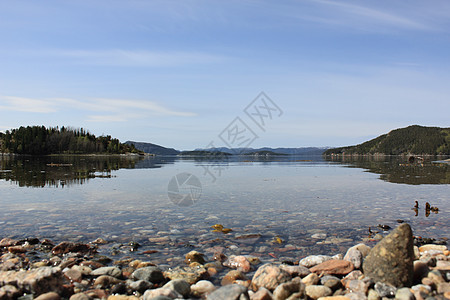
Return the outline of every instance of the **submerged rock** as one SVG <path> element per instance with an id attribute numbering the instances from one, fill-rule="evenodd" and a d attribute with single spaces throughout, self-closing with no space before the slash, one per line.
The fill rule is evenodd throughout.
<path id="1" fill-rule="evenodd" d="M 375 281 L 379 281 L 390 284 L 396 287 L 410 287 L 413 281 L 413 265 L 414 257 L 412 232 L 410 226 L 407 224 L 401 224 L 374 247 L 364 261 L 363 267 L 364 275 L 370 277 Z"/>

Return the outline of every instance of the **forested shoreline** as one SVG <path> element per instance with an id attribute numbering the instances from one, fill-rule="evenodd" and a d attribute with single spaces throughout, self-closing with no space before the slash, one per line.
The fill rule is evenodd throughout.
<path id="1" fill-rule="evenodd" d="M 62 127 L 29 126 L 22 127 L 16 129 L 6 130 L 5 133 L 0 133 L 0 152 L 5 153 L 11 153 L 25 155 L 39 155 L 62 154 L 120 154 L 131 153 L 142 154 L 143 152 L 136 149 L 133 144 L 131 145 L 120 143 L 119 139 L 113 138 L 109 135 L 97 137 L 86 130 L 82 128 Z"/>

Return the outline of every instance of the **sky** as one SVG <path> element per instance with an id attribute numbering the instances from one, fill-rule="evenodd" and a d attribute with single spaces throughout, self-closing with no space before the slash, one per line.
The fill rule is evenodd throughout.
<path id="1" fill-rule="evenodd" d="M 184 0 L 110 0 L 20 1 L 0 0 L 0 131 L 30 125 L 83 127 L 96 135 L 110 135 L 124 141 L 129 140 L 149 142 L 182 150 L 218 146 L 280 147 L 339 146 L 358 144 L 394 129 L 414 125 L 450 127 L 450 2 L 446 0 L 416 1 L 285 0 L 281 1 L 235 0 L 220 1 Z"/>

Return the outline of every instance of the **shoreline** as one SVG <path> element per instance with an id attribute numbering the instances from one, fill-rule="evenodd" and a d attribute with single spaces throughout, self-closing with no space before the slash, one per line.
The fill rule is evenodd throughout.
<path id="1" fill-rule="evenodd" d="M 56 245 L 47 239 L 39 240 L 35 238 L 16 240 L 5 238 L 0 241 L 0 299 L 32 299 L 38 295 L 40 300 L 67 299 L 75 300 L 104 299 L 118 300 L 181 299 L 316 299 L 333 296 L 329 300 L 385 299 L 389 298 L 422 300 L 432 296 L 436 299 L 450 299 L 450 252 L 446 245 L 434 245 L 412 246 L 412 234 L 402 234 L 410 232 L 410 225 L 404 224 L 399 226 L 372 248 L 364 244 L 355 245 L 342 253 L 326 255 L 310 255 L 291 262 L 275 260 L 268 262 L 251 255 L 229 255 L 224 247 L 215 247 L 215 252 L 206 254 L 196 251 L 197 247 L 187 248 L 184 255 L 184 262 L 172 267 L 157 266 L 152 261 L 152 251 L 146 251 L 146 259 L 137 259 L 130 256 L 118 259 L 100 254 L 102 248 L 111 247 L 111 243 L 101 238 L 88 243 L 62 242 Z M 411 269 L 407 268 L 409 284 L 390 282 L 389 273 L 397 274 L 396 278 L 403 278 L 397 269 L 409 261 Z M 139 250 L 139 244 L 131 242 L 123 247 L 131 253 Z M 387 263 L 391 270 L 383 269 L 383 259 L 395 261 Z M 380 261 L 375 260 L 386 251 L 390 254 Z M 378 270 L 383 270 L 385 277 L 376 278 Z M 370 269 L 370 265 L 375 265 L 375 274 Z M 404 249 L 409 251 L 397 253 L 397 249 Z M 396 244 L 390 248 L 389 243 Z"/>

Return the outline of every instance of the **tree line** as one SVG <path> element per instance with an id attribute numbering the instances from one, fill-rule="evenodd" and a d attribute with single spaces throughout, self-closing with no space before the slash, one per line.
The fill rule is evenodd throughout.
<path id="1" fill-rule="evenodd" d="M 338 154 L 344 154 L 348 155 L 355 154 L 382 154 L 391 155 L 414 154 L 441 155 L 450 155 L 450 128 L 430 127 L 426 127 L 417 125 L 413 125 L 408 127 L 397 129 L 366 142 L 355 146 L 345 147 L 330 149 L 324 152 L 325 155 Z"/>
<path id="2" fill-rule="evenodd" d="M 16 129 L 8 130 L 4 133 L 0 133 L 0 149 L 2 153 L 11 153 L 27 155 L 71 154 L 87 154 L 100 153 L 111 154 L 142 153 L 132 145 L 122 144 L 119 140 L 110 136 L 111 135 L 97 137 L 83 128 L 59 127 L 32 126 L 22 127 Z"/>

